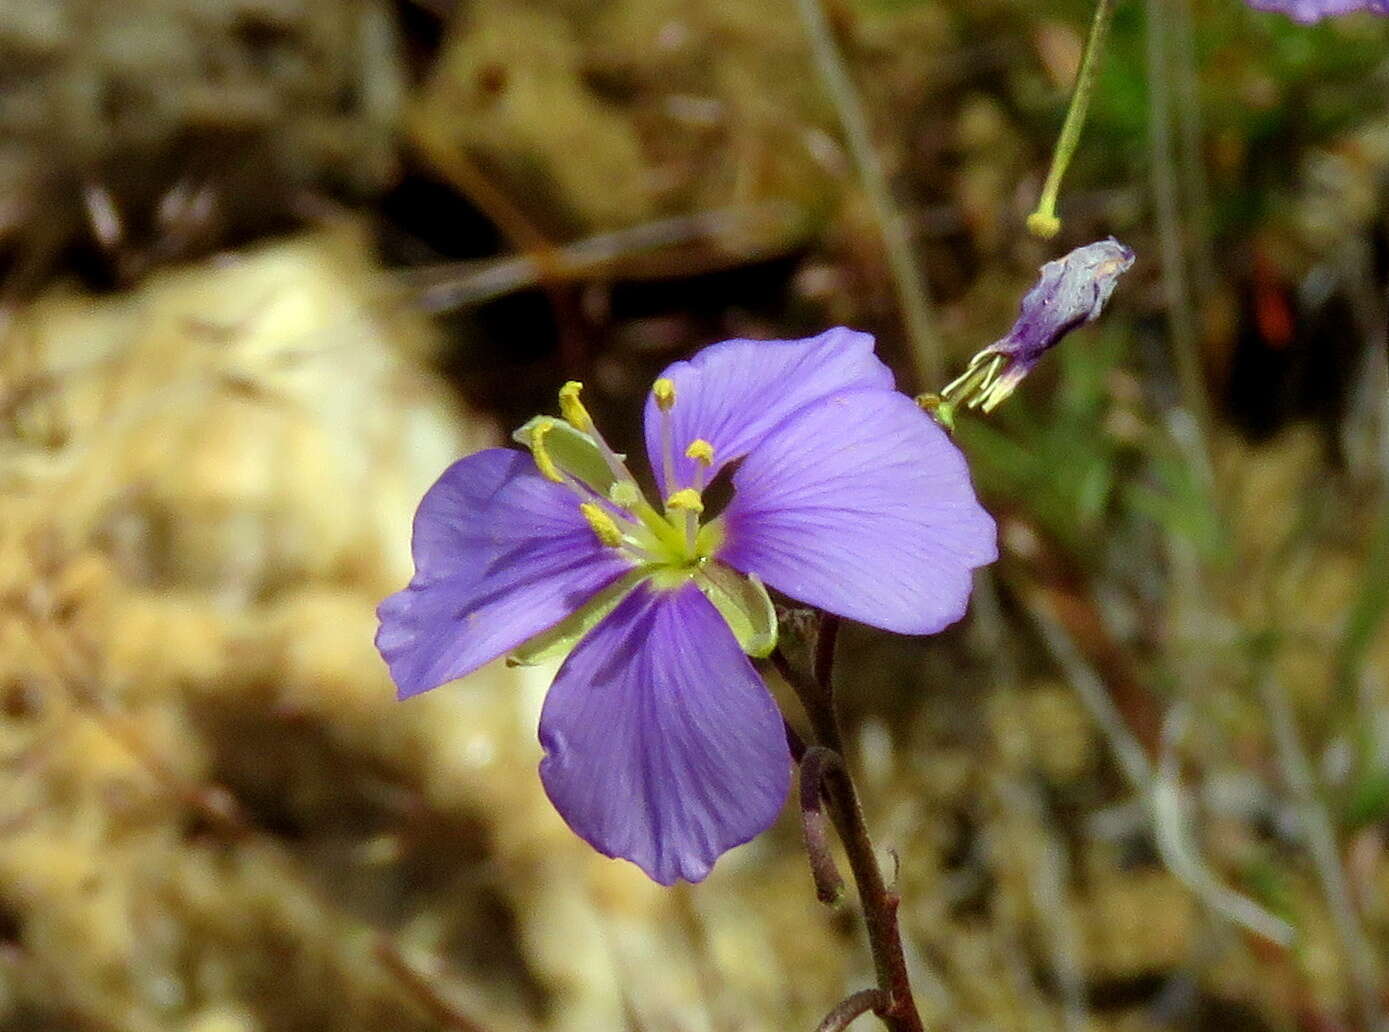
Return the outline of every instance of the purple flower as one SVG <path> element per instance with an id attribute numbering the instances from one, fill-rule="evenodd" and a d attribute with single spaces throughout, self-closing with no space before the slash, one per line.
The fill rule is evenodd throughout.
<path id="1" fill-rule="evenodd" d="M 1134 262 L 1134 252 L 1111 237 L 1073 250 L 1062 258 L 1043 264 L 1039 280 L 1022 299 L 1018 317 L 1008 335 L 976 354 L 963 374 L 929 404 L 948 422 L 955 405 L 979 406 L 987 413 L 1008 397 L 1047 351 L 1073 330 L 1099 317 L 1120 277 Z"/>
<path id="2" fill-rule="evenodd" d="M 660 884 L 703 879 L 721 853 L 759 834 L 774 820 L 786 797 L 791 765 L 780 713 L 748 656 L 769 655 L 777 639 L 774 613 L 764 583 L 804 603 L 895 632 L 935 633 L 964 614 L 973 569 L 996 558 L 995 525 L 974 496 L 963 457 L 941 429 L 893 386 L 892 373 L 874 356 L 871 336 L 838 328 L 806 341 L 726 341 L 672 366 L 656 381 L 645 414 L 646 445 L 664 502 L 653 506 L 597 431 L 571 383 L 561 392 L 562 420 L 539 416 L 516 433 L 531 452 L 491 449 L 466 457 L 447 469 L 421 502 L 414 524 L 415 576 L 407 588 L 382 602 L 377 643 L 403 698 L 428 690 L 514 650 L 522 662 L 570 649 L 547 697 L 540 720 L 543 786 L 567 823 L 602 854 L 630 859 Z M 704 512 L 704 490 L 725 471 L 733 496 L 721 513 Z"/>
<path id="3" fill-rule="evenodd" d="M 1296 21 L 1305 24 L 1317 22 L 1323 18 L 1363 11 L 1389 17 L 1389 0 L 1247 0 L 1248 5 L 1257 10 L 1284 14 Z"/>

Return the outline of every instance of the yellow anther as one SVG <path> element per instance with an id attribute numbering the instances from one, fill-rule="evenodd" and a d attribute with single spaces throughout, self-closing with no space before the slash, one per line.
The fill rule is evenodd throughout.
<path id="1" fill-rule="evenodd" d="M 555 424 L 553 420 L 545 420 L 535 424 L 529 444 L 538 469 L 545 478 L 556 483 L 564 483 L 564 478 L 560 473 L 544 445 L 544 437 L 554 429 Z"/>
<path id="2" fill-rule="evenodd" d="M 561 388 L 559 392 L 559 403 L 562 415 L 567 422 L 576 429 L 586 433 L 593 428 L 593 420 L 580 399 L 580 394 L 583 384 L 577 381 L 568 381 Z"/>
<path id="3" fill-rule="evenodd" d="M 670 379 L 662 377 L 655 381 L 652 388 L 652 393 L 661 411 L 668 412 L 673 408 L 676 400 L 676 392 L 674 383 Z"/>
<path id="4" fill-rule="evenodd" d="M 686 457 L 707 467 L 713 465 L 714 455 L 714 449 L 708 441 L 702 438 L 696 438 L 687 448 L 685 452 Z"/>
<path id="5" fill-rule="evenodd" d="M 686 488 L 673 493 L 666 501 L 666 511 L 678 511 L 692 512 L 697 514 L 703 512 L 703 503 L 699 492 L 691 488 Z"/>
<path id="6" fill-rule="evenodd" d="M 595 502 L 587 501 L 580 504 L 580 511 L 599 540 L 604 545 L 610 547 L 617 547 L 621 545 L 624 537 L 610 514 Z"/>
<path id="7" fill-rule="evenodd" d="M 635 485 L 627 481 L 615 481 L 608 491 L 610 501 L 622 508 L 630 510 L 635 507 L 641 499 L 641 493 Z"/>

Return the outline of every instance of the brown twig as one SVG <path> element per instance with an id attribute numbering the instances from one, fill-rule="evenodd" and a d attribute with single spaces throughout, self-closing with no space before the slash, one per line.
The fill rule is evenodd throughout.
<path id="1" fill-rule="evenodd" d="M 409 989 L 414 998 L 442 1028 L 452 1029 L 456 1032 L 487 1032 L 484 1028 L 442 995 L 437 985 L 407 961 L 396 942 L 382 932 L 376 938 L 373 944 L 373 952 L 380 964 L 403 986 Z"/>
<path id="2" fill-rule="evenodd" d="M 871 1011 L 881 1014 L 887 1003 L 886 994 L 880 989 L 866 989 L 853 993 L 830 1011 L 817 1027 L 816 1032 L 842 1032 L 858 1017 Z"/>
<path id="3" fill-rule="evenodd" d="M 808 747 L 799 732 L 788 722 L 783 720 L 784 729 L 790 753 L 794 762 L 799 765 L 806 753 Z"/>
<path id="4" fill-rule="evenodd" d="M 525 252 L 534 261 L 539 284 L 546 294 L 554 310 L 562 361 L 566 371 L 574 375 L 580 375 L 585 350 L 577 329 L 576 302 L 564 282 L 564 263 L 559 249 L 509 194 L 493 183 L 486 173 L 458 149 L 439 139 L 417 120 L 414 139 L 423 157 L 465 195 L 491 220 L 514 247 Z"/>
<path id="5" fill-rule="evenodd" d="M 436 315 L 541 285 L 573 284 L 614 278 L 645 279 L 692 275 L 720 270 L 756 257 L 767 257 L 791 251 L 803 240 L 805 217 L 798 209 L 781 202 L 718 209 L 657 220 L 590 236 L 552 249 L 550 266 L 543 266 L 533 250 L 487 260 L 472 260 L 415 267 L 396 276 L 420 309 Z M 715 246 L 715 242 L 735 232 L 752 239 L 735 253 Z"/>

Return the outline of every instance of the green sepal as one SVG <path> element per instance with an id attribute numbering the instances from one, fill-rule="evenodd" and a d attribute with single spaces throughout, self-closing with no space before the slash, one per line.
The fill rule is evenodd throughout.
<path id="1" fill-rule="evenodd" d="M 775 650 L 778 636 L 777 619 L 771 598 L 761 580 L 754 574 L 744 575 L 719 562 L 708 562 L 695 577 L 698 587 L 725 619 L 743 651 L 754 658 L 765 658 Z"/>
<path id="2" fill-rule="evenodd" d="M 547 422 L 551 425 L 544 438 L 544 447 L 557 468 L 592 488 L 605 498 L 616 479 L 601 450 L 593 438 L 561 420 L 546 416 L 536 416 L 512 433 L 513 440 L 531 449 L 534 429 L 538 423 Z"/>
<path id="3" fill-rule="evenodd" d="M 639 567 L 632 570 L 590 598 L 567 618 L 523 643 L 506 658 L 507 666 L 531 666 L 567 654 L 583 636 L 603 619 L 649 574 L 649 570 Z"/>

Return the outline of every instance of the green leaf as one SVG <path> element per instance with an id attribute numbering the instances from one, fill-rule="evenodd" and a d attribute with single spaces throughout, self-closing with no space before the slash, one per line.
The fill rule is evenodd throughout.
<path id="1" fill-rule="evenodd" d="M 1375 768 L 1366 772 L 1353 783 L 1342 817 L 1342 823 L 1351 829 L 1359 829 L 1383 820 L 1389 812 L 1389 770 Z"/>
<path id="2" fill-rule="evenodd" d="M 609 614 L 648 574 L 649 570 L 643 567 L 633 569 L 613 583 L 593 596 L 566 619 L 526 641 L 507 657 L 507 666 L 530 666 L 567 654 L 583 636 Z"/>
<path id="3" fill-rule="evenodd" d="M 1380 516 L 1381 522 L 1372 541 L 1364 569 L 1364 581 L 1345 618 L 1345 626 L 1337 657 L 1337 677 L 1339 690 L 1348 698 L 1352 696 L 1361 666 L 1380 629 L 1389 610 L 1389 499 Z"/>
<path id="4" fill-rule="evenodd" d="M 696 576 L 696 584 L 725 619 L 743 651 L 754 658 L 765 658 L 776 648 L 778 631 L 776 616 L 772 601 L 760 579 L 754 574 L 746 576 L 718 562 L 709 562 Z"/>

